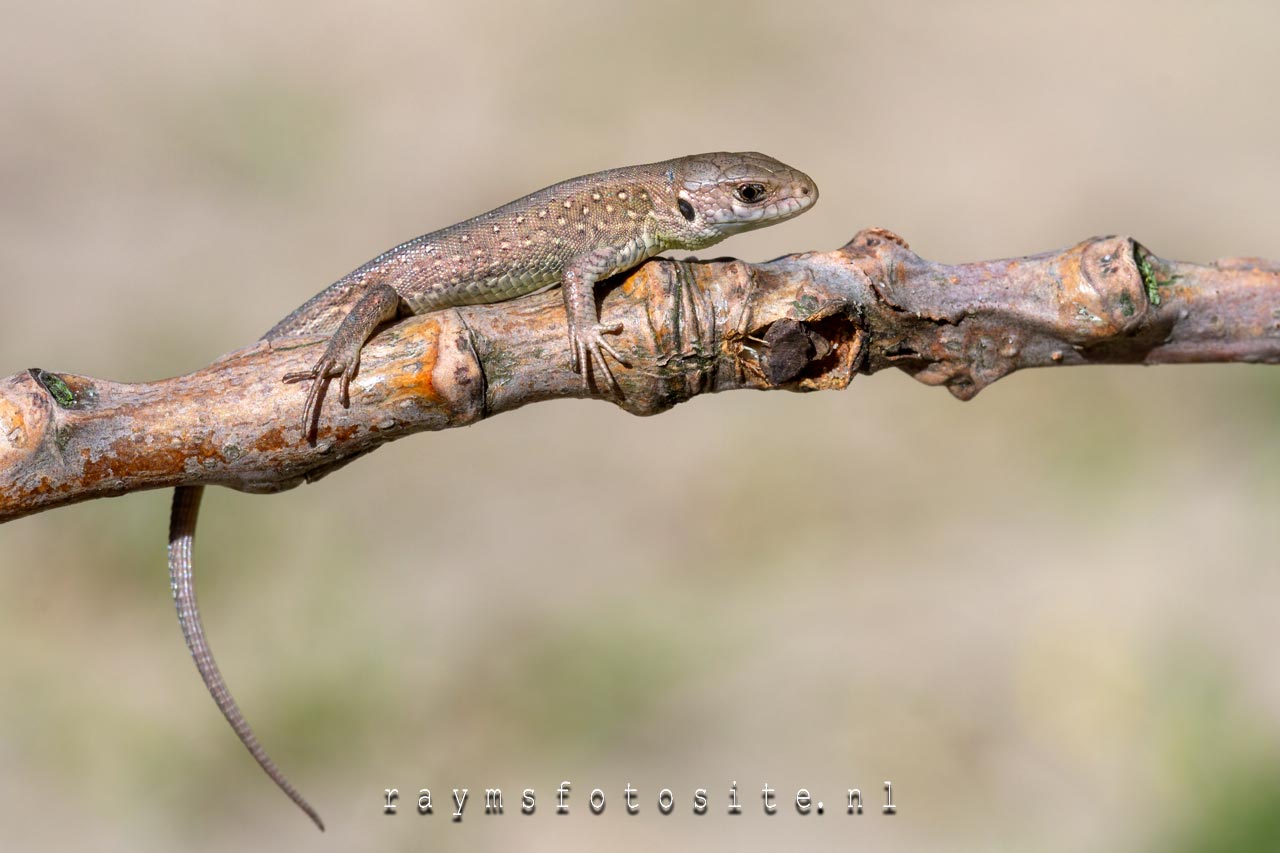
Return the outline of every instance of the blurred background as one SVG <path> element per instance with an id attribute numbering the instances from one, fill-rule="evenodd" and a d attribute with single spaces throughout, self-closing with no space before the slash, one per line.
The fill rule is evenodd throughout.
<path id="1" fill-rule="evenodd" d="M 180 637 L 165 574 L 166 491 L 60 509 L 0 527 L 0 845 L 8 850 L 334 849 L 538 850 L 659 848 L 954 850 L 1274 850 L 1280 847 L 1280 531 L 1280 371 L 1235 365 L 1047 370 L 1010 376 L 967 405 L 896 372 L 858 378 L 845 393 L 709 395 L 645 421 L 592 401 L 547 402 L 465 429 L 404 439 L 312 486 L 269 498 L 215 490 L 207 496 L 196 555 L 206 627 L 230 685 L 267 749 L 330 824 L 321 837 L 250 761 L 203 688 Z M 8 3 L 0 36 L 0 374 L 36 366 L 134 382 L 181 374 L 252 341 L 310 295 L 385 248 L 575 174 L 706 150 L 763 150 L 811 174 L 823 201 L 800 220 L 734 239 L 712 251 L 753 260 L 841 245 L 864 225 L 894 228 L 925 256 L 953 262 L 1037 253 L 1105 233 L 1130 233 L 1163 257 L 1280 256 L 1277 6 L 1265 3 L 532 3 L 284 2 L 236 6 L 202 2 Z M 798 816 L 791 802 L 798 787 L 827 802 L 826 815 Z M 505 790 L 505 816 L 481 815 L 484 787 Z M 851 786 L 867 795 L 868 813 L 850 818 L 839 805 Z M 472 791 L 464 822 L 449 821 L 453 787 Z M 554 816 L 554 788 L 573 782 L 570 816 Z M 893 780 L 897 817 L 878 815 L 883 780 Z M 760 814 L 763 784 L 780 791 L 777 815 Z M 417 789 L 433 790 L 435 815 L 414 814 Z M 402 791 L 400 815 L 380 813 L 387 787 Z M 638 817 L 622 809 L 626 783 L 640 790 Z M 537 814 L 519 814 L 521 789 L 537 790 Z M 709 789 L 709 814 L 691 814 L 694 789 Z M 593 787 L 609 797 L 601 817 L 585 808 Z M 662 787 L 677 796 L 671 817 L 655 808 Z M 736 780 L 745 814 L 724 814 Z"/>

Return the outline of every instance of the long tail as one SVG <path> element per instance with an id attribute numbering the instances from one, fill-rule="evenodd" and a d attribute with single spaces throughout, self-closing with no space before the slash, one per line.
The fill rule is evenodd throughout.
<path id="1" fill-rule="evenodd" d="M 226 686 L 206 640 L 198 608 L 193 576 L 192 549 L 200 501 L 203 493 L 203 486 L 185 486 L 175 489 L 171 515 L 168 554 L 171 586 L 183 635 L 204 683 L 224 716 L 255 760 L 284 793 L 311 818 L 322 832 L 325 826 L 318 814 L 285 777 L 263 749 Z"/>

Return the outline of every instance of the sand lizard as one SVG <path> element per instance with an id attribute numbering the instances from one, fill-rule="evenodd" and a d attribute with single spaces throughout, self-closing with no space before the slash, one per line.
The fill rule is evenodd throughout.
<path id="1" fill-rule="evenodd" d="M 763 154 L 719 152 L 603 171 L 558 183 L 489 212 L 398 245 L 344 276 L 275 325 L 262 339 L 269 342 L 301 336 L 329 336 L 323 354 L 309 371 L 285 375 L 284 382 L 311 381 L 302 414 L 303 437 L 314 440 L 323 399 L 331 379 L 339 379 L 339 400 L 349 406 L 349 386 L 358 369 L 360 351 L 375 329 L 396 317 L 473 304 L 502 302 L 561 284 L 567 316 L 571 363 L 589 393 L 591 376 L 603 377 L 613 393 L 620 393 L 604 355 L 627 364 L 603 336 L 621 332 L 621 324 L 601 323 L 595 305 L 594 284 L 669 249 L 702 249 L 737 233 L 777 223 L 802 213 L 817 201 L 818 189 L 810 177 Z M 205 638 L 196 601 L 191 556 L 202 485 L 177 488 L 171 517 L 169 555 L 171 585 L 184 637 L 205 683 L 228 722 L 266 773 L 323 830 L 321 818 L 267 756 L 225 685 Z"/>

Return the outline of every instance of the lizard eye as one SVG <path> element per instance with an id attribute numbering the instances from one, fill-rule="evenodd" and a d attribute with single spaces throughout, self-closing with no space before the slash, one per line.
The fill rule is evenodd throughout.
<path id="1" fill-rule="evenodd" d="M 734 193 L 738 200 L 748 204 L 753 204 L 764 200 L 767 195 L 766 189 L 764 185 L 759 183 L 745 183 L 739 185 L 735 188 Z"/>
<path id="2" fill-rule="evenodd" d="M 695 211 L 691 204 L 686 200 L 682 198 L 678 200 L 677 207 L 682 216 L 688 221 L 692 222 L 695 218 Z"/>

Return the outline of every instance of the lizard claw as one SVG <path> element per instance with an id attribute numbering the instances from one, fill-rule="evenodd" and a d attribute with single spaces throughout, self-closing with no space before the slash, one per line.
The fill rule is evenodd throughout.
<path id="1" fill-rule="evenodd" d="M 335 354 L 331 345 L 310 370 L 288 373 L 283 378 L 283 383 L 292 384 L 312 380 L 304 406 L 302 421 L 303 436 L 313 444 L 317 436 L 319 416 L 323 400 L 332 379 L 339 378 L 339 402 L 345 409 L 350 407 L 349 386 L 358 368 L 358 358 L 344 358 Z"/>
<path id="2" fill-rule="evenodd" d="M 584 334 L 573 328 L 570 329 L 570 342 L 571 366 L 574 371 L 580 373 L 584 395 L 591 395 L 591 377 L 595 372 L 604 377 L 612 394 L 617 397 L 622 397 L 622 391 L 611 371 L 604 356 L 607 352 L 612 358 L 625 367 L 630 367 L 629 363 L 608 343 L 603 339 L 602 334 L 620 334 L 624 328 L 621 323 L 611 325 L 595 324 Z"/>

